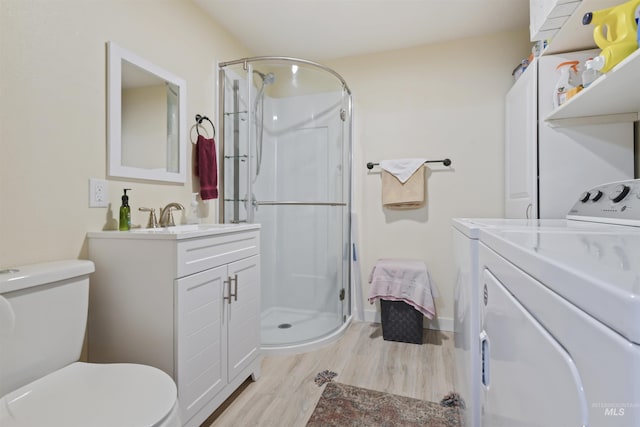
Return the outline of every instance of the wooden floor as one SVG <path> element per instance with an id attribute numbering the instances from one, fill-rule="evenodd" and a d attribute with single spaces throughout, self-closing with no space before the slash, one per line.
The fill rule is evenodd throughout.
<path id="1" fill-rule="evenodd" d="M 289 356 L 265 356 L 262 366 L 262 376 L 258 382 L 247 381 L 235 394 L 201 426 L 213 427 L 230 426 L 266 426 L 289 427 L 305 426 L 312 413 L 324 387 L 317 386 L 314 381 L 315 375 L 324 370 L 335 371 L 338 375 L 333 381 L 365 388 L 436 402 L 453 389 L 453 335 L 447 332 L 425 330 L 422 345 L 383 341 L 380 323 L 355 322 L 351 324 L 344 336 L 337 342 L 319 350 L 307 353 Z"/>

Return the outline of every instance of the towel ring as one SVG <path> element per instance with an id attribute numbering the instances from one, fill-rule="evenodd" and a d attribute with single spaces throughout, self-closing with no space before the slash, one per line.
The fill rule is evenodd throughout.
<path id="1" fill-rule="evenodd" d="M 198 125 L 201 125 L 204 120 L 206 120 L 211 124 L 213 131 L 213 138 L 215 138 L 216 134 L 216 130 L 214 125 L 213 123 L 208 117 L 198 114 L 195 116 L 196 124 L 196 130 L 199 137 L 200 135 Z"/>

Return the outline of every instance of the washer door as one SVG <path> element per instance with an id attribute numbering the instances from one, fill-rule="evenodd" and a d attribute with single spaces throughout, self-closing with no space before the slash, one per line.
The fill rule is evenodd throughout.
<path id="1" fill-rule="evenodd" d="M 482 352 L 481 358 L 482 408 L 482 425 L 496 427 L 536 426 L 545 427 L 551 426 L 576 427 L 588 425 L 588 409 L 580 375 L 571 357 L 555 339 L 507 290 L 486 267 L 482 275 L 480 345 Z"/>

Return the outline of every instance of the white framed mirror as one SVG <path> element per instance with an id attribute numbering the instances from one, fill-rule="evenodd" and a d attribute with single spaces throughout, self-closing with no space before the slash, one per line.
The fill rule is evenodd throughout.
<path id="1" fill-rule="evenodd" d="M 108 60 L 107 92 L 108 100 L 108 161 L 108 176 L 113 177 L 182 183 L 186 180 L 186 81 L 112 42 L 107 42 Z"/>

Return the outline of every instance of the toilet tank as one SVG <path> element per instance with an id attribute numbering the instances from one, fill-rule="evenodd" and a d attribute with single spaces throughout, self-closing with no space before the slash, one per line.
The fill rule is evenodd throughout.
<path id="1" fill-rule="evenodd" d="M 95 270 L 92 261 L 78 260 L 70 260 L 44 263 L 6 269 L 0 269 L 0 396 L 78 360 L 82 349 L 87 320 L 89 281 L 89 274 Z"/>

